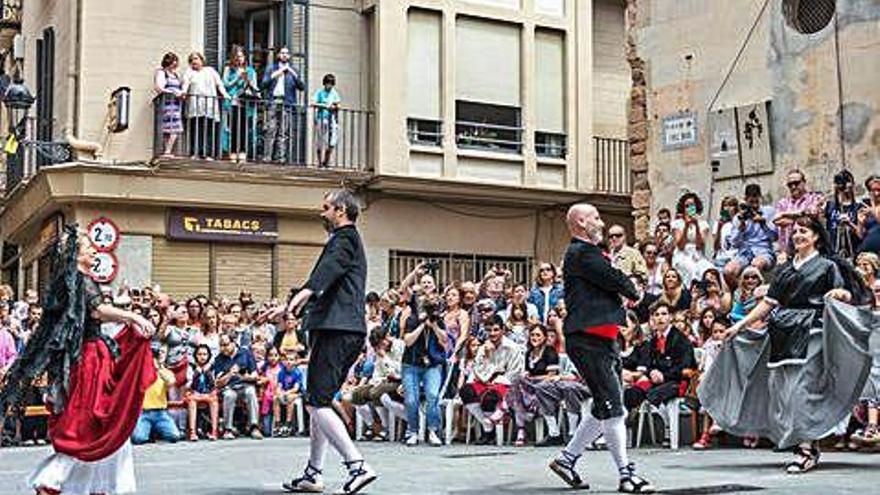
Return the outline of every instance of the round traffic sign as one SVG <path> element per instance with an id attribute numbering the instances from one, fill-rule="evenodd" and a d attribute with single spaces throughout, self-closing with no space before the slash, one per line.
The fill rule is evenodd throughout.
<path id="1" fill-rule="evenodd" d="M 120 233 L 118 228 L 114 222 L 108 218 L 101 217 L 94 220 L 88 225 L 87 232 L 89 238 L 93 246 L 100 252 L 108 252 L 112 251 L 118 246 L 120 238 Z"/>
<path id="2" fill-rule="evenodd" d="M 111 252 L 97 252 L 89 274 L 96 282 L 103 283 L 110 283 L 115 279 L 118 273 L 119 265 L 117 257 Z"/>

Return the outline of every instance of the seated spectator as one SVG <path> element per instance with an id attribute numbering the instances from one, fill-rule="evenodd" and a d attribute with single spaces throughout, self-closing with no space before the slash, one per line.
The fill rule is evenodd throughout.
<path id="1" fill-rule="evenodd" d="M 672 233 L 672 227 L 671 222 L 659 222 L 655 230 L 654 237 L 654 242 L 658 249 L 658 257 L 662 258 L 669 266 L 672 262 L 672 257 L 675 250 L 675 239 Z"/>
<path id="2" fill-rule="evenodd" d="M 564 322 L 564 316 L 561 316 L 560 313 L 567 314 L 564 300 L 560 299 L 557 304 L 558 309 L 556 308 L 552 308 L 549 313 L 547 326 L 548 330 L 548 337 L 557 350 L 557 352 L 564 352 L 565 346 L 565 335 L 563 330 Z"/>
<path id="3" fill-rule="evenodd" d="M 770 221 L 774 216 L 773 208 L 761 204 L 762 196 L 759 184 L 748 184 L 745 190 L 745 203 L 741 206 L 737 215 L 732 221 L 731 237 L 729 239 L 730 246 L 736 249 L 736 256 L 725 265 L 724 270 L 728 283 L 735 283 L 742 269 L 747 266 L 753 266 L 762 271 L 766 271 L 773 267 L 775 260 L 773 244 L 777 237 L 776 228 Z"/>
<path id="4" fill-rule="evenodd" d="M 632 312 L 627 312 L 627 325 L 621 327 L 618 341 L 621 349 L 621 355 L 622 377 L 624 388 L 625 405 L 628 410 L 636 410 L 642 394 L 627 392 L 631 387 L 638 387 L 643 391 L 647 391 L 650 387 L 651 383 L 647 373 L 651 358 L 651 342 L 647 340 L 636 315 Z"/>
<path id="5" fill-rule="evenodd" d="M 381 322 L 381 328 L 384 333 L 394 338 L 400 338 L 400 326 L 401 328 L 400 316 L 402 309 L 400 305 L 400 296 L 399 292 L 393 289 L 389 289 L 383 293 L 379 300 L 379 306 Z"/>
<path id="6" fill-rule="evenodd" d="M 713 268 L 706 271 L 703 276 L 702 280 L 695 282 L 691 295 L 692 302 L 690 310 L 692 315 L 697 316 L 701 314 L 706 308 L 712 308 L 723 315 L 730 311 L 732 303 L 732 295 L 726 290 L 726 286 L 718 270 Z"/>
<path id="7" fill-rule="evenodd" d="M 754 267 L 747 267 L 740 276 L 739 283 L 733 294 L 731 310 L 729 314 L 729 318 L 733 324 L 745 318 L 749 313 L 757 304 L 757 299 L 755 293 L 756 288 L 764 284 L 764 279 L 760 271 Z"/>
<path id="8" fill-rule="evenodd" d="M 547 324 L 549 310 L 554 307 L 557 301 L 564 298 L 564 291 L 562 285 L 556 281 L 558 275 L 558 271 L 553 263 L 546 262 L 541 262 L 538 268 L 538 274 L 534 285 L 530 290 L 527 301 L 537 308 L 539 321 L 543 324 Z"/>
<path id="9" fill-rule="evenodd" d="M 866 287 L 873 287 L 874 283 L 880 275 L 880 256 L 874 253 L 868 252 L 862 252 L 856 259 L 856 264 L 858 271 L 865 283 Z"/>
<path id="10" fill-rule="evenodd" d="M 281 358 L 282 366 L 278 372 L 273 397 L 273 421 L 274 427 L 273 436 L 289 436 L 293 430 L 294 408 L 296 399 L 300 396 L 304 385 L 304 376 L 295 363 L 294 355 L 286 355 Z M 284 422 L 281 422 L 281 406 L 285 407 L 285 415 Z"/>
<path id="11" fill-rule="evenodd" d="M 696 369 L 693 347 L 688 338 L 671 325 L 671 308 L 669 304 L 664 302 L 657 302 L 652 309 L 651 320 L 651 327 L 653 335 L 651 347 L 651 358 L 646 371 L 646 375 L 651 383 L 650 387 L 646 392 L 637 387 L 629 389 L 630 393 L 634 395 L 631 404 L 638 404 L 645 400 L 656 406 L 679 396 L 684 369 Z"/>
<path id="12" fill-rule="evenodd" d="M 387 393 L 395 397 L 401 382 L 403 355 L 406 347 L 403 340 L 392 337 L 380 329 L 374 329 L 370 336 L 370 343 L 376 353 L 373 372 L 367 384 L 357 387 L 343 398 L 357 407 L 365 406 L 371 410 L 382 406 L 381 397 Z M 388 439 L 389 418 L 386 411 L 382 411 L 379 415 L 382 426 L 378 439 L 383 441 Z"/>
<path id="13" fill-rule="evenodd" d="M 223 439 L 234 439 L 235 435 L 233 425 L 234 413 L 238 400 L 245 400 L 251 437 L 255 439 L 263 438 L 258 426 L 258 404 L 255 384 L 257 380 L 256 365 L 252 354 L 248 348 L 239 348 L 229 335 L 223 333 L 220 337 L 221 354 L 215 358 L 213 368 L 216 379 L 216 385 L 220 389 L 223 405 L 224 430 Z"/>
<path id="14" fill-rule="evenodd" d="M 166 368 L 167 350 L 166 346 L 160 346 L 154 349 L 154 361 L 157 371 L 157 378 L 145 393 L 142 411 L 131 437 L 131 442 L 136 445 L 149 442 L 154 434 L 160 440 L 174 443 L 181 437 L 180 433 L 172 417 L 168 411 L 168 400 L 167 395 L 169 386 L 173 385 L 175 381 L 174 373 Z"/>
<path id="15" fill-rule="evenodd" d="M 264 435 L 277 436 L 273 431 L 278 422 L 273 415 L 273 408 L 275 401 L 275 396 L 278 380 L 278 374 L 281 369 L 281 356 L 277 348 L 271 347 L 266 350 L 266 359 L 262 366 L 258 366 L 259 373 L 258 386 L 264 391 L 260 397 L 260 415 L 263 421 L 262 428 Z"/>
<path id="16" fill-rule="evenodd" d="M 578 375 L 575 365 L 564 352 L 559 354 L 559 372 L 533 384 L 537 405 L 537 411 L 547 426 L 547 436 L 535 444 L 536 447 L 558 446 L 564 443 L 557 418 L 557 414 L 560 404 L 564 404 L 569 428 L 569 436 L 576 432 L 580 414 L 581 406 L 590 396 L 589 388 L 584 384 Z M 553 334 L 548 332 L 548 336 Z"/>
<path id="17" fill-rule="evenodd" d="M 643 277 L 647 277 L 648 272 L 645 260 L 637 249 L 628 245 L 626 236 L 626 232 L 623 226 L 616 224 L 608 228 L 608 235 L 613 266 L 624 272 L 627 276 L 636 275 Z"/>
<path id="18" fill-rule="evenodd" d="M 407 429 L 406 444 L 410 446 L 417 445 L 420 440 L 419 431 L 420 397 L 424 393 L 426 404 L 426 418 L 428 434 L 428 443 L 433 446 L 443 445 L 439 437 L 440 423 L 439 397 L 443 381 L 443 366 L 446 361 L 447 336 L 444 322 L 440 312 L 440 299 L 433 290 L 433 277 L 429 286 L 425 283 L 430 275 L 425 275 L 422 279 L 420 296 L 412 298 L 410 307 L 405 309 L 401 317 L 404 322 L 403 340 L 406 347 L 402 360 L 402 377 L 407 420 Z"/>
<path id="19" fill-rule="evenodd" d="M 559 358 L 555 350 L 547 344 L 547 329 L 543 325 L 537 324 L 530 329 L 526 351 L 525 366 L 524 372 L 514 378 L 505 399 L 508 406 L 513 410 L 517 427 L 516 446 L 525 446 L 526 436 L 526 423 L 532 420 L 538 409 L 534 383 L 548 379 L 559 372 Z"/>
<path id="20" fill-rule="evenodd" d="M 699 197 L 693 192 L 687 192 L 679 198 L 676 209 L 677 217 L 672 223 L 672 227 L 675 243 L 672 259 L 672 266 L 680 273 L 684 285 L 688 288 L 692 280 L 701 278 L 704 271 L 712 266 L 706 256 L 706 245 L 709 239 L 709 227 L 707 222 L 700 217 L 703 212 L 703 204 Z"/>
<path id="21" fill-rule="evenodd" d="M 198 407 L 205 404 L 209 407 L 211 430 L 206 436 L 209 440 L 216 440 L 218 433 L 219 404 L 214 375 L 211 365 L 212 359 L 210 348 L 205 343 L 196 347 L 194 355 L 194 362 L 190 372 L 189 386 L 184 396 L 184 401 L 187 406 L 188 414 L 188 437 L 190 441 L 198 441 L 197 419 Z"/>
<path id="22" fill-rule="evenodd" d="M 524 368 L 523 354 L 516 344 L 504 336 L 504 321 L 497 315 L 487 327 L 488 338 L 481 346 L 475 359 L 474 369 L 475 381 L 466 385 L 460 391 L 460 396 L 466 408 L 477 420 L 484 430 L 478 443 L 487 444 L 493 441 L 495 432 L 493 419 L 498 419 L 504 416 L 497 413 L 498 408 L 503 406 L 503 400 L 513 379 L 519 375 Z M 493 413 L 490 417 L 486 412 Z"/>
<path id="23" fill-rule="evenodd" d="M 645 260 L 647 273 L 645 281 L 645 293 L 655 296 L 659 296 L 663 289 L 663 275 L 668 267 L 665 259 L 660 255 L 658 246 L 650 240 L 642 244 L 641 249 L 641 254 Z"/>
<path id="24" fill-rule="evenodd" d="M 526 349 L 527 331 L 530 325 L 530 322 L 527 317 L 527 309 L 525 305 L 513 303 L 510 307 L 505 323 L 505 328 L 506 336 L 509 338 L 522 349 Z"/>
<path id="25" fill-rule="evenodd" d="M 797 169 L 791 169 L 786 176 L 786 186 L 789 191 L 789 196 L 782 198 L 777 202 L 773 219 L 773 224 L 777 227 L 779 254 L 776 261 L 781 264 L 788 258 L 788 254 L 793 248 L 790 244 L 790 238 L 795 220 L 805 214 L 813 216 L 821 216 L 824 198 L 821 193 L 809 192 L 805 174 Z"/>
<path id="26" fill-rule="evenodd" d="M 713 237 L 714 265 L 718 268 L 723 269 L 729 262 L 735 258 L 737 251 L 731 244 L 731 239 L 733 232 L 733 219 L 737 217 L 739 210 L 739 202 L 736 196 L 725 196 L 722 200 L 718 219 L 712 231 Z"/>
<path id="27" fill-rule="evenodd" d="M 664 273 L 663 284 L 663 290 L 657 300 L 667 304 L 672 308 L 672 312 L 684 311 L 689 310 L 692 302 L 691 293 L 684 288 L 682 277 L 676 268 L 670 268 Z"/>
<path id="28" fill-rule="evenodd" d="M 512 276 L 510 271 L 493 267 L 485 275 L 478 288 L 480 299 L 489 299 L 494 303 L 496 311 L 503 311 L 507 304 L 507 298 L 505 294 L 505 285 L 507 280 Z"/>
<path id="29" fill-rule="evenodd" d="M 724 336 L 726 331 L 729 326 L 727 321 L 722 318 L 714 319 L 711 325 L 711 332 L 703 344 L 699 369 L 701 376 L 708 372 L 718 355 L 724 342 Z M 714 436 L 722 430 L 715 425 L 714 421 L 708 413 L 705 413 L 703 417 L 703 432 L 699 439 L 693 444 L 693 448 L 697 450 L 703 450 L 711 448 Z"/>
<path id="30" fill-rule="evenodd" d="M 856 253 L 869 252 L 880 255 L 880 175 L 872 174 L 863 182 L 868 193 L 867 197 L 861 203 L 865 206 L 860 206 L 857 213 L 858 225 L 857 232 L 862 241 Z"/>
<path id="31" fill-rule="evenodd" d="M 300 320 L 292 313 L 286 313 L 280 329 L 275 335 L 273 347 L 277 348 L 281 355 L 285 355 L 294 354 L 298 365 L 303 363 L 306 358 L 307 352 L 305 344 L 300 339 Z"/>
<path id="32" fill-rule="evenodd" d="M 203 312 L 203 317 L 200 327 L 196 332 L 192 341 L 195 345 L 204 344 L 208 346 L 211 351 L 211 355 L 215 357 L 219 355 L 220 349 L 220 335 L 219 331 L 220 323 L 220 315 L 218 311 L 215 307 L 207 307 Z"/>
<path id="33" fill-rule="evenodd" d="M 699 319 L 694 324 L 689 336 L 692 343 L 695 347 L 701 347 L 708 340 L 712 337 L 714 323 L 721 317 L 719 312 L 714 307 L 708 307 L 699 313 Z"/>
<path id="34" fill-rule="evenodd" d="M 486 340 L 488 332 L 488 327 L 495 318 L 496 314 L 496 307 L 493 301 L 488 298 L 484 298 L 475 304 L 476 312 L 476 316 L 471 326 L 471 335 L 475 337 L 482 342 Z"/>

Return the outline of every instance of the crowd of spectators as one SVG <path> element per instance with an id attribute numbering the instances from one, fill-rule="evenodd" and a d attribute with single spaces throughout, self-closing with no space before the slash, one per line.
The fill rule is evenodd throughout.
<path id="1" fill-rule="evenodd" d="M 438 288 L 436 262 L 427 259 L 391 289 L 366 296 L 367 335 L 362 352 L 333 405 L 358 438 L 391 441 L 397 420 L 406 423 L 401 440 L 410 446 L 423 442 L 436 445 L 468 438 L 473 427 L 477 443 L 495 443 L 498 432 L 509 426 L 514 445 L 527 445 L 534 424 L 546 426 L 546 436 L 534 439 L 537 446 L 561 445 L 576 426 L 590 393 L 566 355 L 562 323 L 567 314 L 560 267 L 548 261 L 537 264 L 533 281 L 514 280 L 510 271 L 498 266 L 488 270 L 480 280 L 456 281 Z M 788 195 L 770 207 L 758 185 L 746 185 L 742 198 L 723 197 L 719 218 L 711 224 L 702 218 L 704 206 L 698 194 L 684 193 L 673 210 L 660 210 L 649 238 L 631 246 L 624 226 L 610 225 L 607 237 L 607 256 L 638 288 L 640 300 L 624 302 L 629 312 L 619 335 L 626 405 L 631 413 L 678 398 L 703 421 L 693 448 L 711 448 L 721 431 L 700 408 L 694 390 L 701 374 L 711 367 L 728 326 L 742 319 L 764 296 L 775 266 L 785 262 L 791 249 L 787 242 L 792 218 L 805 213 L 825 218 L 838 257 L 851 260 L 880 310 L 880 176 L 865 179 L 866 198 L 858 199 L 853 178 L 847 171 L 837 174 L 832 195 L 811 192 L 801 171 L 787 173 Z M 288 313 L 279 321 L 268 321 L 261 315 L 285 301 L 256 301 L 245 291 L 235 299 L 198 296 L 174 301 L 156 285 L 105 293 L 108 302 L 146 315 L 158 328 L 153 345 L 158 377 L 148 391 L 132 442 L 225 439 L 308 434 L 302 405 L 309 355 L 308 335 L 300 318 Z M 23 347 L 42 316 L 36 292 L 29 291 L 16 303 L 11 288 L 0 285 L 0 378 Z M 879 444 L 880 363 L 875 364 L 862 401 L 855 405 L 851 424 L 841 426 L 841 447 L 858 448 Z M 45 414 L 39 415 L 42 397 L 34 393 L 27 408 L 9 417 L 5 438 L 20 441 L 46 440 Z M 757 446 L 758 438 L 744 438 L 745 447 Z"/>

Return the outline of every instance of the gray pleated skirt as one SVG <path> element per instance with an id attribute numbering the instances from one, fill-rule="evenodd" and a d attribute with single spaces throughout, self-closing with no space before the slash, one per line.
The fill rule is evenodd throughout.
<path id="1" fill-rule="evenodd" d="M 789 448 L 803 442 L 821 439 L 834 429 L 849 413 L 862 394 L 871 366 L 872 359 L 868 343 L 872 331 L 880 329 L 880 317 L 867 309 L 854 307 L 837 301 L 826 300 L 822 328 L 811 329 L 805 358 L 769 364 L 770 341 L 766 333 L 744 331 L 724 346 L 710 370 L 705 375 L 698 389 L 698 396 L 703 406 L 724 431 L 740 436 L 755 435 L 770 439 L 781 448 Z"/>

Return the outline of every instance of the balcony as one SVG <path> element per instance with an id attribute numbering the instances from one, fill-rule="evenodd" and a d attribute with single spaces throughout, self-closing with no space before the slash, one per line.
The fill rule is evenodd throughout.
<path id="1" fill-rule="evenodd" d="M 26 181 L 36 174 L 41 168 L 67 162 L 71 160 L 71 147 L 66 141 L 49 141 L 37 139 L 39 125 L 35 117 L 27 117 L 16 132 L 16 144 L 9 144 L 9 136 L 0 138 L 6 149 L 6 168 L 5 183 L 3 189 L 7 197 L 21 183 Z M 51 128 L 51 124 L 47 122 L 42 128 Z"/>
<path id="2" fill-rule="evenodd" d="M 629 160 L 629 142 L 625 139 L 610 138 L 593 136 L 594 151 L 595 187 L 596 192 L 619 195 L 630 195 L 632 191 L 632 184 Z"/>
<path id="3" fill-rule="evenodd" d="M 217 160 L 349 171 L 371 171 L 373 167 L 371 150 L 372 132 L 372 112 L 342 108 L 334 110 L 318 106 L 292 106 L 268 100 L 255 99 L 241 100 L 234 105 L 219 98 L 189 95 L 179 98 L 169 94 L 160 94 L 154 100 L 154 157 L 161 160 L 183 159 L 205 161 Z"/>

